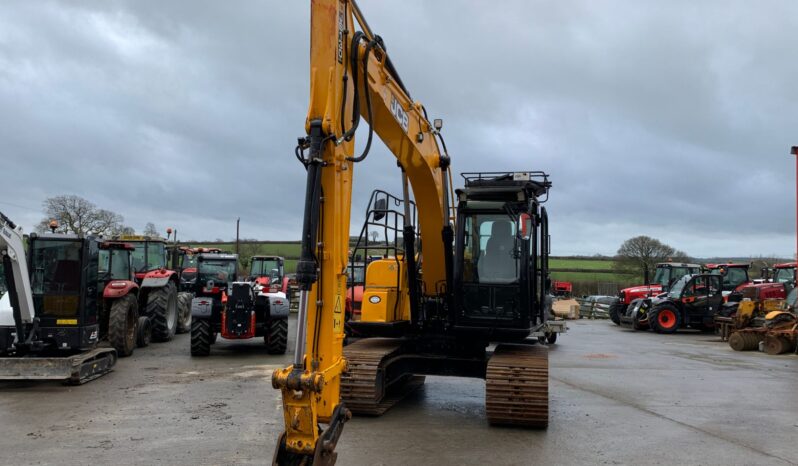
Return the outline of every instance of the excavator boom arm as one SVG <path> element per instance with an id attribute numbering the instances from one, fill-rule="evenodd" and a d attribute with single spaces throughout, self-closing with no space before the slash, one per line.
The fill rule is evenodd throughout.
<path id="1" fill-rule="evenodd" d="M 448 158 L 440 153 L 436 139 L 436 130 L 427 119 L 422 104 L 412 101 L 388 56 L 382 39 L 375 35 L 353 0 L 311 0 L 310 79 L 310 100 L 306 124 L 307 137 L 301 139 L 296 154 L 308 171 L 301 255 L 297 265 L 297 279 L 300 289 L 297 341 L 293 365 L 273 373 L 271 384 L 282 392 L 285 428 L 274 457 L 274 464 L 296 464 L 307 458 L 314 464 L 334 464 L 336 456 L 334 448 L 348 413 L 340 401 L 340 376 L 347 366 L 342 354 L 344 335 L 344 312 L 348 258 L 352 183 L 356 163 L 364 159 L 371 145 L 372 133 L 376 133 L 396 158 L 412 189 L 417 208 L 424 267 L 421 291 L 428 296 L 436 296 L 444 288 L 450 268 L 445 237 L 449 231 Z M 355 156 L 354 135 L 361 117 L 371 126 L 363 154 Z"/>
<path id="2" fill-rule="evenodd" d="M 27 262 L 24 247 L 24 240 L 20 229 L 4 214 L 0 213 L 0 259 L 2 259 L 4 278 L 7 286 L 11 304 L 14 314 L 14 318 L 17 328 L 17 340 L 23 338 L 23 325 L 32 324 L 34 315 L 34 308 Z"/>

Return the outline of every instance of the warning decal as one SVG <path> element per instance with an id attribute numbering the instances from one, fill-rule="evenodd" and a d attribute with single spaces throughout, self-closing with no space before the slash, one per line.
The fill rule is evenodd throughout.
<path id="1" fill-rule="evenodd" d="M 342 333 L 343 329 L 343 313 L 341 301 L 341 294 L 336 295 L 335 303 L 333 313 L 333 329 L 335 333 Z"/>

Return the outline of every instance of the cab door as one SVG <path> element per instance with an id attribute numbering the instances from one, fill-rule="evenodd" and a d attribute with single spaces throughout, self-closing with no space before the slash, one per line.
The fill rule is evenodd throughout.
<path id="1" fill-rule="evenodd" d="M 717 275 L 702 275 L 696 277 L 689 282 L 685 288 L 682 295 L 682 301 L 685 311 L 686 323 L 695 326 L 705 327 L 714 325 L 714 315 L 720 308 L 722 304 L 722 277 Z"/>

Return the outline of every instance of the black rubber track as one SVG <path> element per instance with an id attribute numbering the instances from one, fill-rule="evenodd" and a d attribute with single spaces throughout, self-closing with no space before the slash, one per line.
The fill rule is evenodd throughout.
<path id="1" fill-rule="evenodd" d="M 288 327 L 288 323 L 287 319 L 279 318 L 281 319 L 271 319 L 269 326 L 269 331 L 265 337 L 269 355 L 270 354 L 285 354 L 287 345 Z"/>
<path id="2" fill-rule="evenodd" d="M 146 310 L 146 315 L 150 318 L 152 326 L 152 340 L 158 342 L 168 341 L 172 339 L 176 331 L 178 322 L 177 295 L 175 284 L 170 280 L 164 287 L 153 289 L 149 292 Z M 169 319 L 172 318 L 171 329 Z M 175 308 L 169 309 L 170 305 Z"/>
<path id="3" fill-rule="evenodd" d="M 134 295 L 129 294 L 114 301 L 110 308 L 109 317 L 109 325 L 108 340 L 112 347 L 116 350 L 119 357 L 123 357 L 130 356 L 134 351 L 136 344 L 136 335 L 138 315 L 137 314 L 137 301 Z"/>
<path id="4" fill-rule="evenodd" d="M 191 324 L 191 356 L 208 356 L 210 353 L 210 348 L 213 337 L 210 324 L 206 319 L 194 319 Z"/>

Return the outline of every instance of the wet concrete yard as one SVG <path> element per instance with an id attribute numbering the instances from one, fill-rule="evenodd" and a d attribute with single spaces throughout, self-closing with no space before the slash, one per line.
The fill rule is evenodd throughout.
<path id="1" fill-rule="evenodd" d="M 546 431 L 488 427 L 484 411 L 484 381 L 471 379 L 428 377 L 424 387 L 380 418 L 355 418 L 347 424 L 337 450 L 341 465 L 480 464 L 798 464 L 798 356 L 735 352 L 711 334 L 686 333 L 666 336 L 623 330 L 606 321 L 570 321 L 570 330 L 550 351 L 551 425 Z M 0 383 L 0 447 L 4 464 L 80 465 L 85 464 L 269 464 L 282 422 L 279 393 L 270 387 L 271 369 L 285 365 L 291 356 L 268 356 L 260 340 L 243 343 L 218 342 L 209 358 L 190 358 L 188 335 L 178 335 L 174 341 L 137 350 L 133 357 L 120 360 L 114 372 L 79 388 L 52 383 Z"/>

